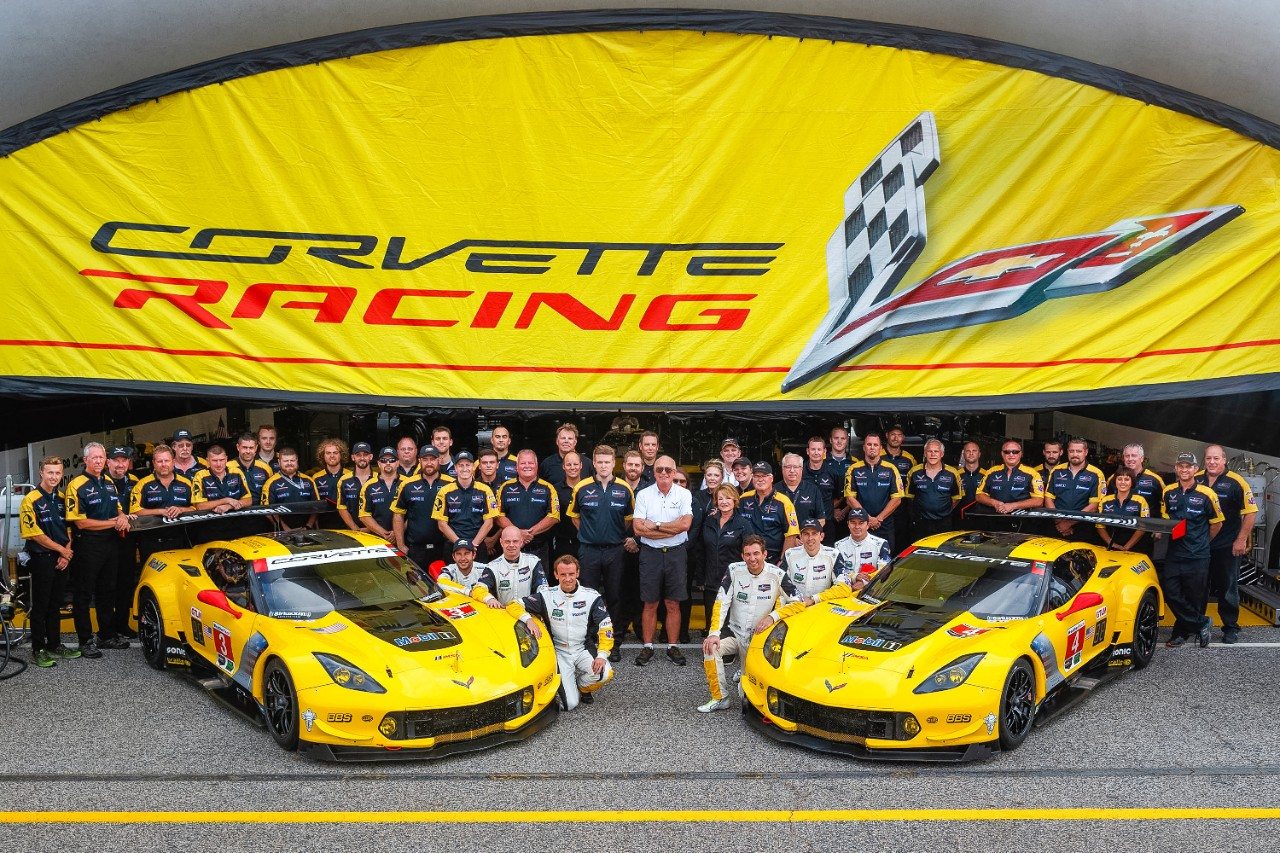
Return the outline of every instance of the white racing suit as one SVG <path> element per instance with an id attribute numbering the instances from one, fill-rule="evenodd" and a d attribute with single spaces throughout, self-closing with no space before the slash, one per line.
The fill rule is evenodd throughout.
<path id="1" fill-rule="evenodd" d="M 837 541 L 834 546 L 844 559 L 847 567 L 846 573 L 835 580 L 852 590 L 858 574 L 866 574 L 872 577 L 889 563 L 892 557 L 887 541 L 879 537 L 869 534 L 860 542 L 854 542 L 851 536 Z"/>
<path id="2" fill-rule="evenodd" d="M 485 563 L 474 562 L 470 573 L 464 574 L 456 563 L 451 563 L 441 571 L 438 581 L 450 581 L 464 594 L 483 602 L 488 600 L 489 595 L 488 590 L 495 582 L 491 573 Z"/>
<path id="3" fill-rule="evenodd" d="M 820 601 L 833 597 L 830 591 L 834 584 L 841 583 L 850 566 L 847 561 L 836 547 L 820 545 L 817 555 L 809 555 L 803 545 L 789 549 L 784 553 L 783 562 L 784 571 L 795 588 L 795 597 L 802 599 L 813 598 Z M 847 590 L 838 590 L 840 597 L 849 595 Z"/>
<path id="4" fill-rule="evenodd" d="M 579 705 L 580 693 L 592 693 L 611 680 L 614 673 L 607 659 L 614 643 L 612 624 L 602 596 L 595 590 L 579 585 L 573 593 L 566 593 L 558 586 L 543 588 L 522 599 L 525 621 L 538 615 L 548 627 L 555 649 L 566 711 Z M 603 669 L 598 675 L 592 668 L 596 659 L 603 661 Z"/>
<path id="5" fill-rule="evenodd" d="M 709 627 L 709 636 L 720 638 L 718 654 L 704 655 L 704 667 L 712 699 L 720 700 L 726 697 L 728 688 L 723 658 L 745 653 L 754 633 L 756 624 L 766 615 L 772 615 L 776 622 L 782 618 L 778 608 L 795 597 L 795 587 L 780 567 L 767 562 L 759 575 L 752 575 L 745 562 L 739 561 L 729 565 L 718 591 Z M 727 624 L 730 634 L 721 636 Z"/>
<path id="6" fill-rule="evenodd" d="M 502 553 L 486 565 L 491 577 L 486 583 L 486 592 L 496 597 L 505 607 L 540 591 L 548 586 L 546 576 L 540 560 L 535 556 L 521 552 L 516 563 L 509 563 Z"/>

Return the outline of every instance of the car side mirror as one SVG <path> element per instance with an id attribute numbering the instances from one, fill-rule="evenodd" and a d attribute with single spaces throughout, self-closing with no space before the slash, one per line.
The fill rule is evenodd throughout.
<path id="1" fill-rule="evenodd" d="M 1096 592 L 1081 592 L 1074 597 L 1070 603 L 1068 608 L 1055 614 L 1056 618 L 1060 621 L 1064 620 L 1069 616 L 1080 611 L 1101 606 L 1104 602 L 1102 595 Z"/>
<path id="2" fill-rule="evenodd" d="M 239 619 L 243 616 L 243 612 L 235 609 L 224 592 L 220 590 L 201 590 L 197 595 L 197 600 L 201 603 L 223 611 L 231 615 L 234 619 Z"/>

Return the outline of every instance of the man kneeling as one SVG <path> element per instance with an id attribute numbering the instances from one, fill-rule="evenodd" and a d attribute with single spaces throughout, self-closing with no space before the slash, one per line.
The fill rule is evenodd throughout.
<path id="1" fill-rule="evenodd" d="M 743 538 L 742 550 L 743 561 L 730 564 L 723 578 L 715 602 L 708 635 L 703 645 L 704 665 L 711 696 L 710 701 L 698 707 L 698 711 L 707 713 L 730 707 L 723 659 L 745 653 L 753 634 L 765 631 L 791 611 L 780 612 L 780 606 L 796 598 L 796 588 L 781 567 L 766 562 L 766 541 L 758 535 L 749 535 Z M 722 639 L 721 633 L 727 620 L 730 635 Z"/>
<path id="2" fill-rule="evenodd" d="M 565 710 L 572 710 L 581 702 L 589 705 L 593 700 L 593 693 L 613 678 L 613 671 L 607 659 L 614 643 L 612 625 L 603 597 L 596 591 L 579 585 L 579 561 L 569 554 L 555 559 L 553 572 L 557 585 L 543 588 L 521 599 L 525 613 L 520 617 L 535 637 L 542 637 L 541 629 L 534 616 L 541 617 L 548 625 L 556 652 L 558 669 L 561 677 L 561 700 Z"/>

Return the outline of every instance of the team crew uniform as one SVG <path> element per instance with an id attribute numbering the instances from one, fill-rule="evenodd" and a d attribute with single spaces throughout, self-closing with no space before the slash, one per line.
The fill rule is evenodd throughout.
<path id="1" fill-rule="evenodd" d="M 446 552 L 445 538 L 432 514 L 437 496 L 443 487 L 456 481 L 447 476 L 438 474 L 430 484 L 419 474 L 404 481 L 391 508 L 394 514 L 404 516 L 405 531 L 404 536 L 408 557 L 416 564 L 425 568 L 435 560 L 444 557 Z"/>
<path id="2" fill-rule="evenodd" d="M 198 457 L 193 457 L 192 464 L 185 468 L 180 467 L 176 459 L 174 461 L 173 473 L 177 474 L 191 481 L 200 472 L 208 469 L 208 463 L 204 458 Z"/>
<path id="3" fill-rule="evenodd" d="M 339 494 L 338 485 L 342 478 L 351 473 L 349 469 L 341 468 L 336 472 L 331 472 L 322 467 L 308 474 L 316 485 L 319 500 L 329 503 L 335 509 L 319 514 L 317 521 L 317 527 L 321 529 L 339 529 L 343 526 L 341 519 L 336 510 L 338 504 Z"/>
<path id="4" fill-rule="evenodd" d="M 513 454 L 509 454 L 504 458 L 499 457 L 495 485 L 499 486 L 508 480 L 516 479 L 518 474 L 517 457 Z"/>
<path id="5" fill-rule="evenodd" d="M 130 499 L 125 495 L 123 502 L 110 478 L 104 474 L 95 478 L 83 472 L 68 483 L 65 493 L 65 517 L 69 531 L 74 530 L 73 557 L 69 570 L 73 599 L 73 616 L 80 645 L 84 646 L 93 640 L 93 630 L 89 612 L 91 602 L 95 603 L 98 614 L 99 639 L 105 640 L 111 638 L 109 622 L 114 611 L 116 577 L 118 564 L 119 534 L 114 529 L 94 530 L 75 529 L 73 523 L 77 520 L 109 521 L 116 519 Z"/>
<path id="6" fill-rule="evenodd" d="M 578 706 L 582 695 L 594 693 L 611 680 L 614 674 L 608 658 L 614 642 L 612 624 L 604 600 L 596 591 L 580 584 L 572 594 L 566 594 L 559 586 L 542 588 L 535 593 L 522 598 L 526 621 L 536 615 L 546 623 L 554 644 L 565 710 L 572 710 Z M 603 670 L 597 675 L 593 669 L 593 662 L 598 659 L 603 662 Z"/>
<path id="7" fill-rule="evenodd" d="M 446 522 L 458 538 L 475 542 L 475 537 L 486 518 L 495 518 L 500 514 L 494 493 L 484 485 L 476 483 L 464 488 L 455 481 L 447 484 L 437 493 L 432 513 L 433 520 Z"/>
<path id="8" fill-rule="evenodd" d="M 360 497 L 365 483 L 378 478 L 372 474 L 363 483 L 353 469 L 344 474 L 337 484 L 337 507 L 346 510 L 353 519 L 358 519 L 360 508 Z"/>
<path id="9" fill-rule="evenodd" d="M 835 502 L 843 493 L 843 474 L 837 472 L 828 459 L 824 459 L 819 469 L 813 469 L 807 461 L 803 470 L 803 478 L 817 487 L 823 498 L 825 509 L 824 542 L 833 542 L 838 528 L 835 517 Z"/>
<path id="10" fill-rule="evenodd" d="M 175 474 L 167 487 L 153 474 L 139 480 L 132 491 L 128 511 L 135 512 L 141 509 L 163 509 L 173 507 L 191 507 L 193 503 L 193 488 L 190 480 Z M 190 546 L 185 527 L 142 532 L 139 536 L 139 559 L 141 564 L 145 564 L 153 554 L 159 551 L 185 548 Z"/>
<path id="11" fill-rule="evenodd" d="M 1055 509 L 1079 512 L 1085 511 L 1090 503 L 1099 504 L 1106 493 L 1105 476 L 1102 471 L 1092 464 L 1086 464 L 1079 472 L 1073 473 L 1068 463 L 1060 463 L 1052 469 L 1049 479 L 1045 482 L 1045 495 L 1053 499 Z M 1092 530 L 1081 524 L 1075 532 L 1083 539 L 1090 538 L 1082 535 Z"/>
<path id="12" fill-rule="evenodd" d="M 859 460 L 851 466 L 846 476 L 845 489 L 846 495 L 854 497 L 870 516 L 878 516 L 887 506 L 892 499 L 905 497 L 901 475 L 897 466 L 882 458 L 873 466 L 868 466 L 864 460 Z M 891 549 L 895 549 L 895 512 L 883 519 L 877 530 L 878 534 L 888 542 Z"/>
<path id="13" fill-rule="evenodd" d="M 833 514 L 829 508 L 821 490 L 816 484 L 802 478 L 795 490 L 790 489 L 784 481 L 774 483 L 774 491 L 788 498 L 792 503 L 795 513 L 797 525 L 802 527 L 807 521 L 824 522 L 828 516 Z"/>
<path id="14" fill-rule="evenodd" d="M 392 530 L 393 505 L 404 482 L 398 474 L 389 485 L 378 476 L 371 476 L 364 484 L 360 492 L 357 517 L 371 517 L 384 530 Z"/>
<path id="15" fill-rule="evenodd" d="M 787 496 L 779 493 L 776 486 L 768 497 L 760 498 L 754 489 L 743 493 L 739 500 L 738 513 L 751 527 L 753 532 L 763 537 L 766 543 L 766 561 L 776 565 L 781 559 L 783 545 L 787 537 L 798 536 L 799 530 L 795 507 Z"/>
<path id="16" fill-rule="evenodd" d="M 1150 507 L 1146 500 L 1141 496 L 1131 492 L 1129 496 L 1122 501 L 1114 493 L 1104 496 L 1098 508 L 1099 514 L 1129 518 L 1146 518 L 1151 516 Z M 1105 525 L 1094 525 L 1099 533 L 1105 530 Z M 1128 537 L 1124 535 L 1123 528 L 1116 532 L 1127 541 Z M 1111 541 L 1115 542 L 1115 535 Z"/>
<path id="17" fill-rule="evenodd" d="M 129 626 L 134 596 L 140 577 L 139 544 L 140 534 L 132 532 L 117 537 L 117 565 L 114 613 L 109 626 L 117 635 L 132 637 L 136 634 Z M 129 496 L 127 500 L 131 501 L 132 492 L 138 481 L 137 477 L 128 471 L 122 478 L 111 477 L 108 469 L 104 469 L 103 476 L 111 481 L 115 487 L 118 495 Z M 122 509 L 127 513 L 131 509 L 122 502 Z M 118 452 L 119 448 L 111 450 L 112 455 Z"/>
<path id="18" fill-rule="evenodd" d="M 1216 599 L 1225 637 L 1234 639 L 1239 630 L 1239 600 L 1238 581 L 1241 558 L 1232 553 L 1233 545 L 1244 523 L 1254 524 L 1251 516 L 1258 511 L 1255 497 L 1247 481 L 1237 472 L 1226 470 L 1210 485 L 1206 471 L 1201 470 L 1196 475 L 1196 480 L 1215 491 L 1225 520 L 1218 533 L 1211 542 L 1206 595 L 1206 604 L 1209 597 Z"/>
<path id="19" fill-rule="evenodd" d="M 593 476 L 576 484 L 566 510 L 567 517 L 578 521 L 580 571 L 582 584 L 603 594 L 613 624 L 621 624 L 621 586 L 625 563 L 624 543 L 628 536 L 634 509 L 634 494 L 624 482 L 612 478 L 606 486 Z"/>
<path id="20" fill-rule="evenodd" d="M 743 560 L 729 566 L 720 585 L 709 628 L 709 636 L 720 637 L 718 654 L 704 655 L 704 667 L 712 699 L 717 702 L 726 698 L 728 687 L 724 664 L 724 658 L 744 654 L 754 633 L 755 625 L 766 615 L 772 615 L 775 622 L 781 619 L 779 608 L 797 597 L 795 588 L 787 574 L 778 566 L 767 561 L 759 575 L 752 575 Z"/>
<path id="21" fill-rule="evenodd" d="M 228 470 L 242 475 L 249 488 L 252 498 L 251 505 L 261 505 L 262 490 L 266 483 L 275 473 L 271 466 L 259 459 L 255 459 L 253 463 L 246 469 L 237 457 L 228 461 Z"/>
<path id="22" fill-rule="evenodd" d="M 292 477 L 287 477 L 281 473 L 276 473 L 264 485 L 261 501 L 263 506 L 277 506 L 283 504 L 305 502 L 314 502 L 319 500 L 319 492 L 316 484 L 309 475 L 298 472 Z M 276 518 L 284 529 L 295 529 L 306 526 L 305 519 L 299 524 L 288 524 L 283 516 Z"/>
<path id="23" fill-rule="evenodd" d="M 910 512 L 916 537 L 921 538 L 950 530 L 953 512 L 961 497 L 961 471 L 944 464 L 935 475 L 930 476 L 923 464 L 918 464 L 910 469 L 905 481 L 905 498 L 910 500 Z"/>
<path id="24" fill-rule="evenodd" d="M 549 517 L 557 520 L 561 518 L 560 503 L 556 482 L 537 478 L 526 487 L 517 478 L 503 483 L 496 494 L 500 514 L 504 516 L 516 527 L 527 531 L 544 519 Z M 540 559 L 543 565 L 549 565 L 551 529 L 535 535 L 522 549 Z M 563 468 L 558 483 L 563 484 Z"/>
<path id="25" fill-rule="evenodd" d="M 38 485 L 23 497 L 19 512 L 21 537 L 29 559 L 27 564 L 31 579 L 31 607 L 29 617 L 30 636 L 33 655 L 38 657 L 41 651 L 54 652 L 62 647 L 60 631 L 60 610 L 70 572 L 69 567 L 61 571 L 57 569 L 58 553 L 39 544 L 33 537 L 44 535 L 59 545 L 66 546 L 71 542 L 65 519 L 66 506 L 64 493 L 56 488 L 51 494 Z"/>
<path id="26" fill-rule="evenodd" d="M 1165 519 L 1186 520 L 1184 536 L 1170 543 L 1164 566 L 1160 574 L 1161 587 L 1167 604 L 1176 617 L 1170 641 L 1198 635 L 1206 645 L 1211 620 L 1204 614 L 1210 556 L 1210 526 L 1215 523 L 1224 523 L 1224 519 L 1216 493 L 1207 486 L 1197 483 L 1185 491 L 1176 481 L 1164 488 L 1160 512 Z"/>

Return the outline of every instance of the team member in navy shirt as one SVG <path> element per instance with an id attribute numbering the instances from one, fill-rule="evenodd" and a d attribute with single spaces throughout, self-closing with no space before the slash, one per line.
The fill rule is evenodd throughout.
<path id="1" fill-rule="evenodd" d="M 1197 460 L 1194 453 L 1179 454 L 1175 467 L 1177 481 L 1165 487 L 1162 497 L 1161 513 L 1164 518 L 1185 521 L 1185 534 L 1171 541 L 1160 578 L 1165 599 L 1176 620 L 1167 647 L 1174 648 L 1182 645 L 1188 637 L 1197 636 L 1201 648 L 1209 646 L 1211 621 L 1204 613 L 1206 588 L 1210 558 L 1210 541 L 1220 532 L 1224 519 L 1216 493 L 1211 488 L 1196 481 Z"/>
<path id="2" fill-rule="evenodd" d="M 317 468 L 308 475 L 315 482 L 319 500 L 329 503 L 333 509 L 318 516 L 317 527 L 324 529 L 335 529 L 341 527 L 343 523 L 337 509 L 339 495 L 338 484 L 342 478 L 350 470 L 345 467 L 348 460 L 347 445 L 339 439 L 328 438 L 321 443 L 316 452 Z"/>
<path id="3" fill-rule="evenodd" d="M 1002 465 L 994 466 L 986 471 L 976 498 L 977 502 L 993 508 L 1001 514 L 1007 514 L 1018 509 L 1041 507 L 1044 501 L 1043 481 L 1035 469 L 1022 464 L 1022 444 L 1015 439 L 1006 439 L 1002 445 Z"/>
<path id="4" fill-rule="evenodd" d="M 370 478 L 361 488 L 358 515 L 361 524 L 369 531 L 389 541 L 393 541 L 393 513 L 392 506 L 398 495 L 403 479 L 399 474 L 396 450 L 390 447 L 383 447 L 378 456 L 378 476 Z"/>
<path id="5" fill-rule="evenodd" d="M 437 495 L 444 486 L 455 481 L 451 477 L 441 474 L 438 469 L 439 452 L 429 443 L 419 450 L 419 473 L 403 482 L 393 506 L 393 532 L 395 544 L 417 565 L 427 569 L 436 559 L 445 559 L 449 556 L 444 537 L 432 515 Z"/>
<path id="6" fill-rule="evenodd" d="M 114 612 L 109 625 L 112 634 L 127 639 L 136 639 L 137 633 L 130 626 L 130 615 L 133 604 L 133 592 L 136 588 L 140 573 L 138 551 L 140 535 L 132 531 L 117 538 L 117 574 Z M 127 511 L 133 489 L 139 479 L 129 472 L 132 466 L 133 450 L 127 446 L 117 446 L 110 449 L 106 466 L 106 477 L 112 482 L 122 499 L 122 509 Z"/>
<path id="7" fill-rule="evenodd" d="M 1256 499 L 1247 481 L 1239 474 L 1226 468 L 1227 462 L 1226 451 L 1219 445 L 1208 445 L 1204 455 L 1204 469 L 1197 474 L 1197 481 L 1210 487 L 1218 497 L 1224 520 L 1221 530 L 1211 543 L 1207 595 L 1216 598 L 1223 629 L 1223 643 L 1234 644 L 1238 637 L 1239 598 L 1238 581 L 1241 558 L 1249 551 L 1249 536 L 1253 526 L 1253 517 L 1257 510 Z"/>
<path id="8" fill-rule="evenodd" d="M 923 447 L 924 463 L 916 465 L 909 471 L 906 483 L 906 496 L 909 500 L 914 533 L 918 537 L 923 537 L 951 530 L 952 511 L 960 499 L 960 472 L 942 463 L 945 450 L 943 443 L 936 439 L 928 439 Z"/>
<path id="9" fill-rule="evenodd" d="M 517 456 L 517 478 L 503 483 L 496 495 L 500 514 L 496 522 L 501 529 L 515 527 L 521 532 L 523 539 L 522 551 L 538 557 L 544 567 L 550 565 L 549 542 L 551 532 L 561 518 L 559 497 L 554 480 L 538 478 L 538 464 L 536 456 L 531 450 L 521 450 Z M 558 456 L 560 482 L 564 482 L 563 456 Z M 566 434 L 563 427 L 559 435 Z M 576 443 L 576 431 L 573 436 Z"/>
<path id="10" fill-rule="evenodd" d="M 129 510 L 132 514 L 140 516 L 160 516 L 171 519 L 194 511 L 192 481 L 173 472 L 173 451 L 165 444 L 155 446 L 152 455 L 152 473 L 138 481 L 132 493 Z M 159 551 L 190 547 L 185 528 L 177 527 L 142 532 L 139 543 L 139 563 L 145 566 L 151 555 Z"/>
<path id="11" fill-rule="evenodd" d="M 879 537 L 885 539 L 893 552 L 897 554 L 895 514 L 905 494 L 899 468 L 881 458 L 882 442 L 878 433 L 869 433 L 864 439 L 863 451 L 864 457 L 849 468 L 846 478 L 844 490 L 849 506 L 865 509 L 868 513 L 870 529 Z"/>
<path id="12" fill-rule="evenodd" d="M 630 536 L 630 528 L 634 507 L 634 494 L 628 486 L 614 477 L 616 454 L 614 448 L 608 445 L 598 445 L 592 450 L 593 478 L 581 480 L 574 488 L 566 513 L 578 530 L 582 584 L 597 590 L 604 596 L 607 610 L 617 625 L 620 621 L 621 587 L 625 563 L 624 545 Z M 620 651 L 616 645 L 610 653 L 610 661 L 620 661 Z"/>
<path id="13" fill-rule="evenodd" d="M 1100 514 L 1134 518 L 1150 517 L 1150 507 L 1146 500 L 1134 491 L 1136 476 L 1135 472 L 1124 466 L 1116 471 L 1111 480 L 1114 491 L 1104 496 L 1098 510 Z M 1097 532 L 1104 545 L 1110 549 L 1122 551 L 1133 551 L 1145 535 L 1143 531 L 1137 530 L 1128 533 L 1122 529 L 1112 531 L 1105 525 L 1096 525 Z"/>
<path id="14" fill-rule="evenodd" d="M 1105 494 L 1105 478 L 1101 470 L 1087 462 L 1089 445 L 1082 439 L 1072 439 L 1066 444 L 1067 462 L 1055 465 L 1045 486 L 1045 507 L 1077 512 L 1095 512 Z M 1092 528 L 1067 520 L 1057 520 L 1054 525 L 1059 536 L 1066 538 L 1092 539 Z"/>
<path id="15" fill-rule="evenodd" d="M 276 506 L 284 504 L 318 501 L 319 497 L 316 484 L 309 476 L 299 471 L 299 461 L 297 451 L 292 448 L 283 448 L 276 453 L 280 468 L 279 472 L 267 481 L 263 488 L 262 502 L 263 506 Z M 316 527 L 316 514 L 310 514 L 306 518 L 278 516 L 274 518 L 284 530 Z"/>
<path id="16" fill-rule="evenodd" d="M 816 484 L 804 476 L 805 461 L 797 454 L 791 453 L 785 455 L 781 461 L 782 483 L 777 486 L 778 492 L 791 500 L 796 516 L 798 526 L 803 527 L 806 521 L 813 521 L 818 523 L 820 530 L 825 524 L 828 514 L 828 506 L 822 491 Z"/>
<path id="17" fill-rule="evenodd" d="M 108 648 L 128 648 L 128 641 L 112 636 L 109 622 L 114 603 L 118 556 L 118 538 L 130 530 L 129 516 L 125 511 L 131 498 L 119 495 L 110 479 L 104 475 L 106 451 L 102 444 L 94 442 L 86 445 L 83 452 L 84 472 L 72 479 L 66 489 L 66 519 L 73 532 L 73 557 L 70 567 L 75 625 L 82 656 L 89 658 L 101 658 L 100 644 Z M 91 601 L 98 610 L 98 639 L 94 638 L 89 612 Z"/>
<path id="18" fill-rule="evenodd" d="M 353 444 L 351 451 L 352 468 L 340 478 L 337 487 L 337 510 L 343 524 L 349 529 L 355 531 L 362 531 L 364 527 L 359 520 L 360 496 L 365 484 L 375 476 L 372 468 L 373 456 L 371 445 L 364 441 Z"/>
<path id="19" fill-rule="evenodd" d="M 827 458 L 825 441 L 819 436 L 813 436 L 807 440 L 806 453 L 807 460 L 803 470 L 803 477 L 814 484 L 822 495 L 826 511 L 824 518 L 824 543 L 832 544 L 838 536 L 838 524 L 836 520 L 836 502 L 841 498 L 843 487 L 843 474 L 837 471 Z"/>
<path id="20" fill-rule="evenodd" d="M 41 461 L 39 484 L 24 496 L 19 513 L 21 537 L 24 541 L 31 581 L 31 603 L 29 609 L 30 634 L 33 660 L 38 667 L 56 666 L 57 658 L 79 658 L 80 652 L 62 646 L 60 632 L 60 607 L 73 554 L 65 519 L 65 499 L 61 487 L 63 465 L 60 457 L 48 456 Z"/>
<path id="21" fill-rule="evenodd" d="M 490 442 L 497 457 L 498 463 L 498 473 L 495 484 L 499 485 L 507 480 L 516 478 L 517 472 L 517 457 L 510 452 L 512 438 L 509 429 L 502 425 L 497 425 L 491 430 Z"/>

